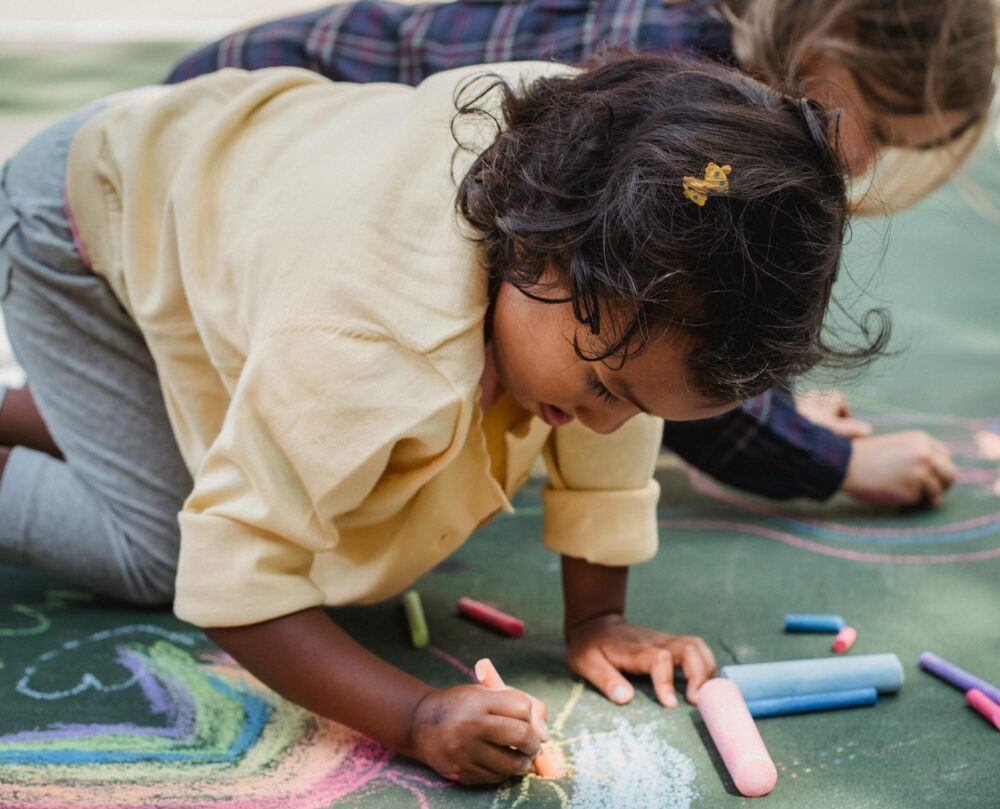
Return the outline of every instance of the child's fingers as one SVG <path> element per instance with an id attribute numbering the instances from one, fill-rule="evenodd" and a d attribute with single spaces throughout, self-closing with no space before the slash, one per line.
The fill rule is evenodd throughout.
<path id="1" fill-rule="evenodd" d="M 605 656 L 602 651 L 596 648 L 591 648 L 572 660 L 571 665 L 575 672 L 591 683 L 610 700 L 617 704 L 625 704 L 630 702 L 634 695 L 634 689 L 621 673 Z"/>
<path id="2" fill-rule="evenodd" d="M 658 649 L 652 656 L 652 660 L 649 669 L 649 674 L 656 696 L 660 703 L 669 708 L 677 707 L 677 700 L 674 685 L 674 669 L 675 663 L 673 655 L 667 649 Z"/>
<path id="3" fill-rule="evenodd" d="M 715 674 L 716 666 L 714 656 L 711 651 L 701 638 L 691 638 L 685 653 L 680 660 L 681 667 L 687 680 L 686 697 L 689 703 L 695 704 L 697 692 L 703 684 Z"/>
<path id="4" fill-rule="evenodd" d="M 873 427 L 870 423 L 860 419 L 854 418 L 843 418 L 837 422 L 835 431 L 843 437 L 851 439 L 867 437 L 873 433 Z"/>
<path id="5" fill-rule="evenodd" d="M 536 729 L 530 724 L 522 720 L 516 720 L 501 716 L 492 716 L 482 735 L 483 739 L 492 744 L 506 748 L 515 748 L 525 756 L 532 758 L 536 755 L 541 747 L 542 740 Z"/>
<path id="6" fill-rule="evenodd" d="M 477 763 L 468 763 L 455 773 L 444 776 L 452 780 L 456 780 L 461 783 L 467 785 L 490 784 L 500 783 L 509 777 L 514 773 L 506 773 L 493 770 L 482 766 Z"/>
<path id="7" fill-rule="evenodd" d="M 935 473 L 942 482 L 944 489 L 950 488 L 957 476 L 957 469 L 948 452 L 947 448 L 941 445 L 940 452 L 933 454 L 931 460 Z"/>
<path id="8" fill-rule="evenodd" d="M 546 704 L 542 701 L 529 695 L 532 702 L 532 717 L 531 722 L 540 736 L 542 741 L 548 741 L 548 733 L 547 720 L 548 712 Z"/>
<path id="9" fill-rule="evenodd" d="M 472 747 L 471 754 L 474 764 L 482 769 L 500 776 L 494 780 L 502 780 L 513 775 L 522 775 L 531 771 L 533 763 L 532 757 L 523 754 L 506 746 L 491 744 L 485 741 Z"/>

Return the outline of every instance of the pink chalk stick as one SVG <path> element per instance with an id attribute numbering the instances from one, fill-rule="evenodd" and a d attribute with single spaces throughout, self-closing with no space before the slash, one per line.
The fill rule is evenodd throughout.
<path id="1" fill-rule="evenodd" d="M 977 689 L 973 688 L 966 691 L 966 700 L 968 704 L 993 724 L 996 729 L 1000 731 L 1000 706 L 984 693 Z"/>
<path id="2" fill-rule="evenodd" d="M 486 657 L 476 662 L 474 669 L 476 675 L 481 685 L 491 690 L 500 690 L 507 687 L 492 662 Z M 562 770 L 545 748 L 541 747 L 533 762 L 535 771 L 540 776 L 544 778 L 557 778 L 562 776 Z M 533 716 L 533 723 L 542 738 L 547 738 L 547 732 L 543 721 L 540 716 Z"/>
<path id="3" fill-rule="evenodd" d="M 853 645 L 857 637 L 857 630 L 852 627 L 848 626 L 839 631 L 834 640 L 832 647 L 833 651 L 839 654 L 846 653 Z"/>
<path id="4" fill-rule="evenodd" d="M 777 781 L 777 771 L 737 686 L 727 679 L 715 678 L 705 683 L 697 693 L 697 702 L 700 713 L 722 759 L 739 792 L 748 797 L 764 796 L 772 791 Z"/>

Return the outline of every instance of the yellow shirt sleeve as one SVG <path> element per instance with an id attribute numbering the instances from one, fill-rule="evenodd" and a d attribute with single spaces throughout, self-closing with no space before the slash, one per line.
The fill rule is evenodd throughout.
<path id="1" fill-rule="evenodd" d="M 609 566 L 626 566 L 646 561 L 655 555 L 658 545 L 656 510 L 660 489 L 653 476 L 662 436 L 663 420 L 639 414 L 614 433 L 602 436 L 574 422 L 554 430 L 543 452 L 549 472 L 549 484 L 543 491 L 543 540 L 548 548 L 558 553 Z"/>
<path id="2" fill-rule="evenodd" d="M 175 604 L 177 616 L 201 626 L 246 625 L 322 604 L 325 595 L 309 577 L 315 553 L 335 548 L 340 540 L 335 520 L 358 506 L 378 487 L 387 509 L 419 487 L 451 445 L 459 407 L 458 395 L 424 355 L 406 349 L 385 336 L 350 327 L 304 325 L 277 331 L 255 341 L 240 375 L 220 433 L 197 470 L 193 491 L 180 514 L 181 544 Z"/>

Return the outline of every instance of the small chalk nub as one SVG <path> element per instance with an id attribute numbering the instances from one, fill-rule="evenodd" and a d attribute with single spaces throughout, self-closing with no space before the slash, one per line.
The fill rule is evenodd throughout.
<path id="1" fill-rule="evenodd" d="M 429 632 L 420 597 L 417 591 L 409 590 L 401 597 L 408 625 L 413 646 L 420 648 L 427 646 L 429 642 Z"/>
<path id="2" fill-rule="evenodd" d="M 966 692 L 966 699 L 967 703 L 989 721 L 998 730 L 1000 730 L 1000 706 L 984 693 L 978 689 L 972 688 Z"/>
<path id="3" fill-rule="evenodd" d="M 838 632 L 831 647 L 835 653 L 842 654 L 846 653 L 853 645 L 857 638 L 857 630 L 850 626 L 846 626 Z"/>
<path id="4" fill-rule="evenodd" d="M 831 614 L 785 614 L 784 628 L 786 632 L 836 633 L 843 629 L 847 624 L 842 616 Z"/>
<path id="5" fill-rule="evenodd" d="M 524 634 L 524 621 L 473 599 L 463 596 L 458 599 L 457 606 L 458 612 L 463 615 L 493 628 L 511 637 L 518 637 Z"/>

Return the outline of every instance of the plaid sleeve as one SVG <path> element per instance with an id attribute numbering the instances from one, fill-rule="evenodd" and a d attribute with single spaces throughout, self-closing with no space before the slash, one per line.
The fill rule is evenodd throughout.
<path id="1" fill-rule="evenodd" d="M 666 422 L 662 444 L 692 465 L 724 483 L 760 495 L 777 499 L 800 497 L 825 500 L 838 491 L 846 474 L 851 448 L 851 441 L 813 423 L 796 412 L 793 398 L 789 394 L 772 390 L 719 417 L 693 422 Z"/>
<path id="2" fill-rule="evenodd" d="M 725 61 L 730 55 L 729 29 L 710 11 L 715 0 L 696 0 L 671 6 L 660 0 L 459 0 L 442 3 L 401 4 L 387 0 L 360 0 L 270 22 L 236 33 L 196 51 L 177 65 L 166 81 L 172 83 L 226 67 L 253 69 L 277 66 L 297 66 L 316 71 L 334 80 L 360 82 L 383 81 L 416 84 L 433 73 L 457 67 L 508 61 L 550 59 L 571 63 L 583 61 L 605 45 L 629 46 L 655 52 L 692 51 Z"/>

